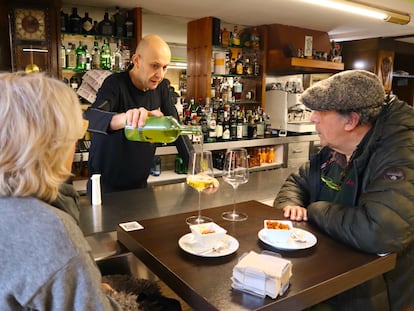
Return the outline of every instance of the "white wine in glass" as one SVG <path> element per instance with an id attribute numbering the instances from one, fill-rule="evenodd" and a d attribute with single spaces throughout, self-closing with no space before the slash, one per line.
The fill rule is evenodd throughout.
<path id="1" fill-rule="evenodd" d="M 214 177 L 213 167 L 212 160 L 212 153 L 209 151 L 197 151 L 193 150 L 195 151 L 191 151 L 188 168 L 188 172 L 186 180 L 187 184 L 198 192 L 198 216 L 192 216 L 186 219 L 187 224 L 191 225 L 203 223 L 212 222 L 211 218 L 201 215 L 201 192 L 207 192 L 207 190 L 218 186 L 218 181 Z"/>
<path id="2" fill-rule="evenodd" d="M 223 173 L 222 177 L 224 182 L 230 184 L 233 188 L 233 210 L 222 213 L 222 218 L 226 220 L 233 221 L 243 221 L 248 218 L 247 214 L 236 211 L 236 195 L 237 189 L 240 185 L 248 182 L 249 177 L 248 156 L 246 148 L 235 148 L 233 149 L 228 149 L 226 152 L 224 163 Z"/>

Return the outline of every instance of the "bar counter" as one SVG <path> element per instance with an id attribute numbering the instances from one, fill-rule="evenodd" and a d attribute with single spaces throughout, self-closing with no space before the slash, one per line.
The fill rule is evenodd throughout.
<path id="1" fill-rule="evenodd" d="M 154 185 L 147 188 L 107 194 L 102 194 L 102 205 L 97 207 L 91 205 L 89 196 L 81 196 L 81 213 L 80 226 L 86 237 L 97 234 L 116 231 L 118 224 L 123 222 L 136 221 L 194 211 L 197 212 L 198 194 L 195 190 L 187 186 L 185 182 L 163 185 Z M 248 183 L 239 186 L 237 193 L 237 202 L 252 200 L 269 203 L 274 199 L 284 181 L 293 169 L 290 168 L 280 168 L 276 169 L 251 172 Z M 202 194 L 202 200 L 201 205 L 202 209 L 214 207 L 233 203 L 233 188 L 219 177 L 220 185 L 219 190 L 215 193 L 210 195 Z"/>

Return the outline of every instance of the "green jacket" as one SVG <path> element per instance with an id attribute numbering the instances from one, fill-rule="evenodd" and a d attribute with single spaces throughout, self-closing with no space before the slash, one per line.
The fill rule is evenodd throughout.
<path id="1" fill-rule="evenodd" d="M 321 177 L 321 164 L 328 160 L 331 150 L 326 147 L 289 176 L 275 199 L 274 206 L 281 209 L 287 205 L 299 205 L 307 208 L 308 220 L 334 238 L 362 251 L 377 254 L 392 252 L 397 253 L 397 263 L 395 269 L 375 279 L 365 283 L 333 298 L 329 302 L 334 310 L 393 310 L 397 311 L 414 310 L 414 110 L 405 103 L 394 98 L 385 105 L 382 113 L 363 143 L 358 147 L 359 151 L 351 166 L 355 184 L 352 191 L 347 190 L 347 204 L 340 202 L 319 201 L 318 197 L 322 186 Z"/>

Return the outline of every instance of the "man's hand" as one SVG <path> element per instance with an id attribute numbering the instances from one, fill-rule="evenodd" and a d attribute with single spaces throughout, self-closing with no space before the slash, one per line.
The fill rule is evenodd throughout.
<path id="1" fill-rule="evenodd" d="M 307 209 L 303 207 L 299 206 L 285 206 L 283 209 L 285 219 L 286 218 L 288 218 L 293 221 L 306 221 L 308 220 L 307 215 Z"/>
<path id="2" fill-rule="evenodd" d="M 144 126 L 147 116 L 163 117 L 163 113 L 158 109 L 149 111 L 142 107 L 128 110 L 126 113 L 120 113 L 113 116 L 110 125 L 111 130 L 116 130 L 124 128 L 126 124 L 131 126 L 135 128 Z"/>

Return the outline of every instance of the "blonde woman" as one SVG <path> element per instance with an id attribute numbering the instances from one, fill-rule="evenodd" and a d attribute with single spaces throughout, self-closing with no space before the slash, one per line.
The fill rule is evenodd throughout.
<path id="1" fill-rule="evenodd" d="M 76 141 L 84 134 L 83 119 L 77 96 L 70 88 L 61 82 L 38 73 L 27 75 L 20 73 L 1 73 L 0 78 L 0 263 L 0 310 L 122 310 L 119 306 L 103 292 L 101 285 L 101 275 L 91 256 L 89 247 L 76 221 L 78 214 L 78 196 L 71 186 L 63 183 L 69 176 Z"/>

